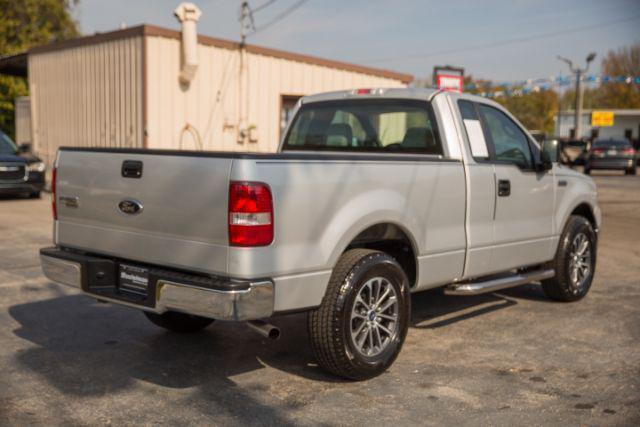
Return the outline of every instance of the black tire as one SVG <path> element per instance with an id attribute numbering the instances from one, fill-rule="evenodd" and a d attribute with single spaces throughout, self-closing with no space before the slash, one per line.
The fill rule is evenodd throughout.
<path id="1" fill-rule="evenodd" d="M 591 173 L 591 169 L 586 167 L 585 167 L 583 172 L 585 173 L 583 174 L 590 175 Z"/>
<path id="2" fill-rule="evenodd" d="M 41 192 L 38 191 L 36 192 L 31 193 L 29 197 L 34 199 L 38 199 L 41 198 Z"/>
<path id="3" fill-rule="evenodd" d="M 551 299 L 564 302 L 570 302 L 582 299 L 588 292 L 591 286 L 595 271 L 597 255 L 597 236 L 590 222 L 585 217 L 573 215 L 568 220 L 560 239 L 555 258 L 551 263 L 556 273 L 555 277 L 542 281 L 542 287 L 545 295 Z M 580 234 L 584 235 L 589 245 L 590 255 L 589 259 L 590 267 L 588 273 L 579 284 L 574 284 L 571 278 L 572 246 L 575 241 Z"/>
<path id="4" fill-rule="evenodd" d="M 636 167 L 632 167 L 634 168 L 628 169 L 625 172 L 625 174 L 630 175 L 635 175 L 637 174 L 637 170 Z"/>
<path id="5" fill-rule="evenodd" d="M 144 311 L 145 316 L 155 325 L 173 332 L 180 333 L 192 333 L 200 331 L 210 325 L 215 320 L 208 318 L 171 311 L 160 314 Z"/>
<path id="6" fill-rule="evenodd" d="M 320 366 L 333 374 L 352 380 L 365 380 L 381 374 L 393 363 L 400 351 L 407 333 L 410 317 L 410 296 L 408 279 L 398 262 L 392 257 L 382 252 L 365 249 L 352 249 L 343 254 L 334 269 L 321 306 L 308 314 L 308 328 L 312 350 Z M 381 277 L 387 290 L 390 285 L 395 295 L 394 314 L 398 321 L 385 324 L 394 334 L 384 336 L 384 346 L 378 335 L 379 354 L 368 356 L 361 353 L 351 335 L 353 322 L 360 319 L 352 319 L 352 311 L 357 304 L 356 299 L 368 284 L 372 290 L 378 282 L 378 294 L 383 285 L 381 281 L 374 280 Z M 376 317 L 375 310 L 371 310 L 375 319 L 361 320 L 362 323 L 385 322 L 381 317 Z M 389 299 L 380 298 L 378 302 L 384 306 Z M 367 331 L 370 326 L 365 325 L 363 331 L 367 336 Z M 375 339 L 369 334 L 369 340 Z"/>

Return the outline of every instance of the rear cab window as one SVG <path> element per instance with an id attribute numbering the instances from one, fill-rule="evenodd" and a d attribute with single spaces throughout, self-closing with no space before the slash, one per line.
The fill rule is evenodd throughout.
<path id="1" fill-rule="evenodd" d="M 295 118 L 284 141 L 283 150 L 342 151 L 348 152 L 393 153 L 414 153 L 443 156 L 443 149 L 432 107 L 427 101 L 399 99 L 349 99 L 347 100 L 316 102 L 302 105 Z"/>

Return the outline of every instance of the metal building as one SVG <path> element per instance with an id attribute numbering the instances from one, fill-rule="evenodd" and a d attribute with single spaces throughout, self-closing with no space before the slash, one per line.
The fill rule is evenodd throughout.
<path id="1" fill-rule="evenodd" d="M 22 54 L 0 59 L 0 73 L 28 76 L 31 106 L 31 139 L 35 149 L 48 163 L 52 161 L 59 146 L 125 147 L 268 152 L 276 149 L 283 126 L 300 96 L 319 92 L 364 87 L 403 87 L 412 81 L 412 76 L 388 71 L 203 36 L 196 36 L 197 67 L 186 70 L 192 74 L 185 79 L 185 41 L 181 32 L 148 25 L 89 36 L 34 48 Z"/>
<path id="2" fill-rule="evenodd" d="M 640 139 L 640 109 L 615 109 L 593 110 L 586 109 L 582 113 L 582 134 L 578 137 L 589 137 L 623 139 L 636 140 Z M 573 110 L 558 112 L 556 122 L 556 135 L 560 137 L 574 137 L 575 119 L 575 114 Z M 593 119 L 595 113 L 607 113 L 610 117 L 609 123 L 595 123 Z"/>

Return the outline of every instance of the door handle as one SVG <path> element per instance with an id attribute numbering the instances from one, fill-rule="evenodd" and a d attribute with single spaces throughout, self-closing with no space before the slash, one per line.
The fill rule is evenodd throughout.
<path id="1" fill-rule="evenodd" d="M 510 195 L 511 189 L 510 181 L 508 180 L 499 180 L 498 183 L 498 196 L 501 197 L 506 197 Z"/>

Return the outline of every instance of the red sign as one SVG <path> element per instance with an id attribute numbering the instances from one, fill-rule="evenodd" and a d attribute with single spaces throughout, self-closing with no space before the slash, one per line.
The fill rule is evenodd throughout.
<path id="1" fill-rule="evenodd" d="M 440 74 L 436 76 L 436 88 L 447 91 L 462 92 L 463 88 L 463 82 L 464 78 L 460 75 Z"/>

